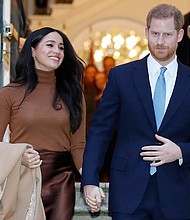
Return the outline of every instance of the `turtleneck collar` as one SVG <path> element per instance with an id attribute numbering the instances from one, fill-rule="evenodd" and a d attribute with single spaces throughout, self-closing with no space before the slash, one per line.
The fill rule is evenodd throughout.
<path id="1" fill-rule="evenodd" d="M 56 78 L 54 74 L 54 71 L 47 71 L 36 69 L 36 72 L 38 76 L 38 79 L 39 83 L 44 84 L 55 84 L 56 82 Z"/>

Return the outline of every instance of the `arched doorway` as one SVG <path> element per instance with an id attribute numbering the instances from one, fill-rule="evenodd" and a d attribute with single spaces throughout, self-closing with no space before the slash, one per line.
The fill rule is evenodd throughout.
<path id="1" fill-rule="evenodd" d="M 102 68 L 102 58 L 105 56 L 114 56 L 117 65 L 123 63 L 131 61 L 135 59 L 141 58 L 143 55 L 147 54 L 147 42 L 145 38 L 144 31 L 144 25 L 135 21 L 129 19 L 119 18 L 110 18 L 112 19 L 107 19 L 99 21 L 87 27 L 80 32 L 72 41 L 75 48 L 79 56 L 83 58 L 87 63 L 91 44 L 91 40 L 93 41 L 95 62 L 97 66 L 101 71 Z"/>

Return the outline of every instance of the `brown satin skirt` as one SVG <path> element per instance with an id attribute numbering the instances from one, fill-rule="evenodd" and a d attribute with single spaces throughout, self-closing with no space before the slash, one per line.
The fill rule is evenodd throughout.
<path id="1" fill-rule="evenodd" d="M 44 161 L 41 166 L 42 176 L 42 199 L 46 215 L 46 220 L 71 220 L 74 211 L 75 199 L 74 176 L 72 169 L 71 162 L 71 158 L 70 153 L 66 152 L 41 151 L 39 151 L 41 159 Z"/>

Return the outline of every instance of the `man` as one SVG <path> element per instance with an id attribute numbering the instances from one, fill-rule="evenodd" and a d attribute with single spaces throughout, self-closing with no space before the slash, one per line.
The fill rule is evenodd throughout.
<path id="1" fill-rule="evenodd" d="M 111 68 L 115 67 L 115 62 L 114 58 L 110 56 L 106 56 L 105 58 L 104 56 L 103 63 L 103 71 L 108 78 L 108 74 Z"/>
<path id="2" fill-rule="evenodd" d="M 102 191 L 99 187 L 99 171 L 103 163 L 105 153 L 113 132 L 117 127 L 118 133 L 117 140 L 112 159 L 110 174 L 110 183 L 109 206 L 113 220 L 169 220 L 173 219 L 178 220 L 185 220 L 190 219 L 190 103 L 190 68 L 182 64 L 177 60 L 176 51 L 178 43 L 182 40 L 184 32 L 182 28 L 184 21 L 182 13 L 175 7 L 167 4 L 160 4 L 154 8 L 148 13 L 147 20 L 147 25 L 145 32 L 151 54 L 141 60 L 118 66 L 112 69 L 109 74 L 109 79 L 100 103 L 100 106 L 95 115 L 89 132 L 86 149 L 84 155 L 82 182 L 85 198 L 87 203 L 90 207 L 92 212 L 96 212 L 100 210 L 101 200 L 104 195 Z M 163 119 L 160 120 L 162 112 L 164 114 Z"/>

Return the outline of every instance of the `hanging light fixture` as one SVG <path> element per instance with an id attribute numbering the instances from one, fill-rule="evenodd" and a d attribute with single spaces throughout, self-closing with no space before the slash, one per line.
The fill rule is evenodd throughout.
<path id="1" fill-rule="evenodd" d="M 94 33 L 94 58 L 96 63 L 102 62 L 102 59 L 106 56 L 113 56 L 115 60 L 116 58 L 117 64 L 118 64 L 126 62 L 129 62 L 133 60 L 142 58 L 144 56 L 148 53 L 149 53 L 147 45 L 147 41 L 145 37 L 141 37 L 134 31 L 126 32 L 122 30 L 117 30 L 113 29 L 115 30 L 104 32 L 98 32 Z M 83 44 L 84 48 L 83 59 L 86 60 L 86 54 L 88 54 L 90 42 L 89 39 Z"/>

